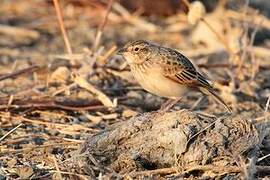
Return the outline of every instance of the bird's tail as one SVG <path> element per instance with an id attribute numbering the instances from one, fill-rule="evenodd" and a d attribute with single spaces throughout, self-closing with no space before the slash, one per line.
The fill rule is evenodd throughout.
<path id="1" fill-rule="evenodd" d="M 214 97 L 215 101 L 216 101 L 224 106 L 226 110 L 230 113 L 232 113 L 231 107 L 230 109 L 228 106 L 220 96 L 216 93 L 214 89 L 210 88 L 201 87 L 199 88 L 204 94 L 208 95 L 212 95 L 210 96 Z"/>

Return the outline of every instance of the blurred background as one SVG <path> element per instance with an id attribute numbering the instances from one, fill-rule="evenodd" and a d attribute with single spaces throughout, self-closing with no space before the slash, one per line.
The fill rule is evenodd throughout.
<path id="1" fill-rule="evenodd" d="M 270 30 L 270 0 L 204 0 L 200 1 L 180 0 L 56 0 L 1 0 L 0 11 L 0 133 L 1 140 L 0 159 L 0 177 L 18 177 L 22 178 L 52 176 L 57 163 L 69 157 L 69 153 L 78 147 L 89 134 L 93 134 L 109 127 L 116 122 L 124 121 L 140 113 L 157 110 L 166 99 L 155 96 L 144 91 L 133 78 L 125 61 L 114 53 L 129 40 L 142 39 L 147 40 L 176 49 L 191 59 L 209 79 L 213 80 L 213 84 L 223 98 L 236 113 L 245 112 L 248 117 L 253 118 L 269 113 L 270 89 Z M 185 108 L 217 115 L 224 113 L 222 107 L 211 100 L 206 98 L 200 98 L 200 93 L 191 93 L 174 108 L 177 110 Z M 270 152 L 267 148 L 261 151 L 263 155 Z M 65 166 L 57 165 L 64 171 L 68 171 Z M 81 172 L 76 167 L 74 172 Z"/>

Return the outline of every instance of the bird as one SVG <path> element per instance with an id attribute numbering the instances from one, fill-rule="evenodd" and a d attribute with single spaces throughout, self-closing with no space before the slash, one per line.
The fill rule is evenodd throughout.
<path id="1" fill-rule="evenodd" d="M 199 72 L 188 58 L 178 51 L 172 48 L 166 47 L 144 40 L 134 40 L 127 43 L 121 48 L 118 50 L 117 54 L 122 56 L 127 62 L 133 75 L 142 88 L 151 93 L 161 97 L 169 98 L 169 102 L 173 102 L 170 100 L 174 100 L 175 103 L 189 92 L 192 90 L 198 91 L 204 94 L 212 96 L 216 101 L 223 105 L 226 110 L 230 113 L 233 111 L 230 108 L 225 102 L 218 94 L 214 88 L 203 75 Z M 171 108 L 167 102 L 166 106 Z"/>

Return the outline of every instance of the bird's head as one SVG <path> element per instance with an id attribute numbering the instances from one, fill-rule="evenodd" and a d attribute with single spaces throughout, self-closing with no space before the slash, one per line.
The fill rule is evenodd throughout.
<path id="1" fill-rule="evenodd" d="M 116 53 L 119 55 L 121 55 L 127 60 L 128 64 L 138 64 L 142 63 L 148 59 L 150 58 L 150 57 L 153 53 L 155 46 L 155 45 L 143 40 L 135 40 L 137 41 L 133 41 L 129 42 L 122 48 Z"/>

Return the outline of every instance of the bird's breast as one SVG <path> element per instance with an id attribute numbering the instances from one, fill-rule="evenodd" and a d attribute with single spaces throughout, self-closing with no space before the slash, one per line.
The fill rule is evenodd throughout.
<path id="1" fill-rule="evenodd" d="M 144 64 L 134 65 L 131 66 L 131 70 L 135 78 L 142 87 L 149 92 L 162 97 L 173 98 L 181 97 L 182 96 L 188 91 L 188 87 L 184 85 L 178 83 L 164 76 L 161 68 L 159 65 L 148 63 L 142 63 Z"/>

